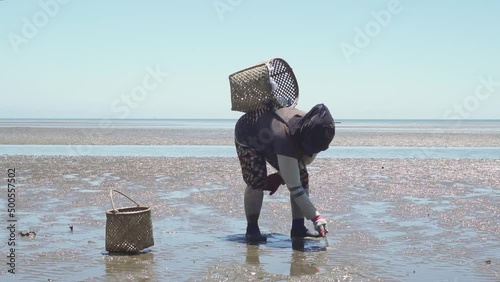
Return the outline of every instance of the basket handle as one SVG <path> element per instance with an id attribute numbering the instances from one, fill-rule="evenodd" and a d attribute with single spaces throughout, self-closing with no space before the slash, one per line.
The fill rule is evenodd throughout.
<path id="1" fill-rule="evenodd" d="M 112 207 L 114 211 L 118 211 L 117 210 L 114 205 L 113 196 L 113 192 L 116 192 L 124 196 L 130 200 L 138 206 L 140 205 L 135 201 L 125 194 L 117 190 L 110 189 L 110 196 Z"/>

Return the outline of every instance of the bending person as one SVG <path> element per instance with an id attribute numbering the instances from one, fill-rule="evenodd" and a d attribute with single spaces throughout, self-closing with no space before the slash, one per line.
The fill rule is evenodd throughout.
<path id="1" fill-rule="evenodd" d="M 281 184 L 286 184 L 290 192 L 290 196 L 292 215 L 291 237 L 317 237 L 326 235 L 326 219 L 321 216 L 309 198 L 308 172 L 306 166 L 311 163 L 319 152 L 327 150 L 335 134 L 334 120 L 326 106 L 322 104 L 317 104 L 307 113 L 294 108 L 283 108 L 273 111 L 250 112 L 243 115 L 236 124 L 235 131 L 235 144 L 242 171 L 243 179 L 247 185 L 244 196 L 244 204 L 247 223 L 246 237 L 247 241 L 255 242 L 266 241 L 266 237 L 261 234 L 258 223 L 263 201 L 263 190 L 269 190 L 271 196 Z M 312 221 L 316 231 L 309 231 L 305 225 L 304 217 Z M 266 162 L 276 169 L 277 173 L 267 175 Z"/>

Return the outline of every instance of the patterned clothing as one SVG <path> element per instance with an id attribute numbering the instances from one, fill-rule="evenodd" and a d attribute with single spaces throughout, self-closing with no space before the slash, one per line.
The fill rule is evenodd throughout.
<path id="1" fill-rule="evenodd" d="M 267 171 L 266 160 L 273 168 L 278 169 L 277 163 L 270 160 L 265 157 L 263 153 L 251 147 L 240 144 L 237 142 L 235 143 L 236 148 L 241 167 L 243 179 L 247 185 L 255 189 L 265 189 L 267 184 Z M 303 187 L 307 189 L 309 186 L 308 172 L 304 165 L 300 170 L 300 177 Z"/>
<path id="2" fill-rule="evenodd" d="M 250 112 L 243 115 L 236 124 L 235 129 L 235 136 L 236 142 L 244 146 L 250 147 L 258 151 L 274 164 L 273 166 L 277 168 L 277 154 L 279 154 L 301 160 L 304 154 L 297 142 L 290 133 L 290 129 L 287 124 L 293 120 L 301 117 L 307 113 L 294 108 L 281 108 L 275 113 L 269 110 L 257 112 Z"/>

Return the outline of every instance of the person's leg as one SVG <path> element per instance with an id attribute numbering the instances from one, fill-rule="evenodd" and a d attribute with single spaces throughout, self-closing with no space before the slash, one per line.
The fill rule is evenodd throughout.
<path id="1" fill-rule="evenodd" d="M 267 239 L 261 233 L 258 223 L 263 201 L 263 189 L 255 189 L 247 185 L 245 192 L 244 199 L 244 203 L 245 211 L 247 222 L 246 236 L 249 241 L 264 241 Z"/>
<path id="2" fill-rule="evenodd" d="M 242 171 L 243 179 L 247 185 L 244 196 L 244 204 L 247 223 L 246 237 L 248 241 L 265 241 L 268 239 L 261 234 L 258 223 L 263 201 L 263 189 L 267 184 L 267 171 L 265 158 L 261 154 L 251 147 L 247 147 L 236 144 L 237 153 L 239 158 Z"/>
<path id="3" fill-rule="evenodd" d="M 292 220 L 291 237 L 301 238 L 306 237 L 319 237 L 319 233 L 315 231 L 311 231 L 306 228 L 305 225 L 304 215 L 303 214 L 299 207 L 293 199 L 291 194 L 290 198 L 292 213 Z M 300 176 L 302 185 L 308 196 L 309 194 L 309 183 L 308 174 L 307 170 L 305 166 L 301 166 L 300 171 Z"/>

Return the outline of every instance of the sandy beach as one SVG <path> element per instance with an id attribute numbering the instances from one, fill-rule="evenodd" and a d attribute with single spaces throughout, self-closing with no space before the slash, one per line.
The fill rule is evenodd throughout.
<path id="1" fill-rule="evenodd" d="M 328 246 L 323 239 L 306 241 L 297 249 L 289 238 L 290 218 L 289 193 L 284 185 L 273 197 L 266 194 L 260 222 L 262 231 L 270 238 L 266 244 L 248 246 L 244 240 L 245 220 L 243 209 L 244 186 L 237 157 L 211 158 L 188 157 L 0 155 L 2 170 L 16 168 L 16 205 L 17 231 L 36 231 L 35 237 L 16 235 L 16 276 L 7 273 L 6 263 L 0 271 L 0 280 L 109 281 L 278 281 L 496 281 L 500 278 L 500 178 L 500 159 L 468 159 L 356 158 L 318 159 L 309 167 L 312 198 L 318 209 L 329 221 Z M 228 129 L 117 129 L 107 132 L 103 129 L 55 128 L 1 128 L 0 139 L 3 144 L 178 144 L 190 145 L 232 144 L 232 131 Z M 155 245 L 142 254 L 132 256 L 110 255 L 105 252 L 106 210 L 111 209 L 108 189 L 117 189 L 129 195 L 142 204 L 152 207 Z M 498 146 L 499 140 L 495 132 L 484 134 L 446 133 L 436 134 L 345 132 L 339 131 L 334 143 L 353 146 L 371 145 L 400 146 L 450 145 L 467 147 Z M 118 195 L 115 200 L 119 206 L 130 206 L 131 202 Z"/>

